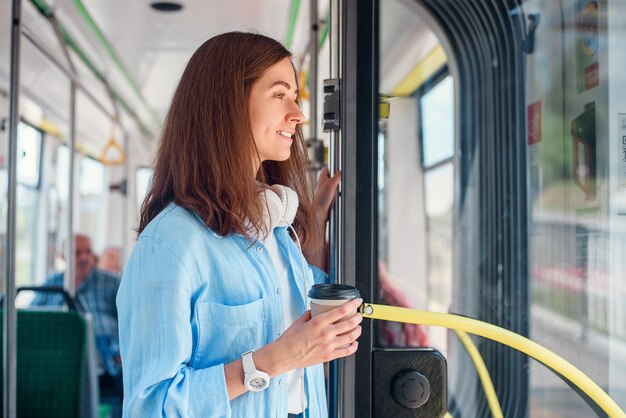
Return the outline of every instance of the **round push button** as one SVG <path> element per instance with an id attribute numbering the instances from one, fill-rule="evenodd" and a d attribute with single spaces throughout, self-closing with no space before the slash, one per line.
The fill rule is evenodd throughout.
<path id="1" fill-rule="evenodd" d="M 427 378 L 415 370 L 406 370 L 397 374 L 392 381 L 392 397 L 398 404 L 410 409 L 416 409 L 423 405 L 428 401 L 430 394 L 430 386 Z"/>

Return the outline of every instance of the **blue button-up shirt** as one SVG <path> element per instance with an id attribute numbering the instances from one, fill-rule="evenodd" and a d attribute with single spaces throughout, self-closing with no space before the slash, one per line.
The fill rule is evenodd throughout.
<path id="1" fill-rule="evenodd" d="M 116 307 L 116 297 L 120 281 L 118 276 L 94 268 L 76 290 L 76 296 L 93 317 L 97 349 L 99 356 L 99 374 L 107 373 L 112 376 L 118 376 L 121 372 L 121 367 L 119 359 L 118 324 L 118 315 Z M 34 306 L 61 306 L 65 303 L 61 293 L 43 293 L 39 292 L 30 304 Z M 58 273 L 49 277 L 43 286 L 52 286 L 63 287 L 64 279 L 63 273 Z"/>
<path id="2" fill-rule="evenodd" d="M 260 392 L 249 392 L 229 401 L 223 366 L 238 359 L 245 352 L 258 349 L 277 339 L 286 327 L 278 280 L 271 258 L 262 243 L 249 241 L 237 234 L 222 237 L 211 231 L 192 212 L 171 203 L 141 233 L 125 271 L 117 298 L 122 362 L 124 369 L 124 417 L 267 417 L 284 418 L 288 416 L 286 375 L 276 376 L 271 380 L 269 388 Z M 326 281 L 325 273 L 304 263 L 307 286 L 303 283 L 301 254 L 285 227 L 273 230 L 289 266 L 289 278 L 298 297 L 290 302 L 305 312 L 304 294 L 312 284 Z M 305 369 L 305 388 L 308 400 L 307 416 L 313 418 L 328 417 L 322 364 Z"/>

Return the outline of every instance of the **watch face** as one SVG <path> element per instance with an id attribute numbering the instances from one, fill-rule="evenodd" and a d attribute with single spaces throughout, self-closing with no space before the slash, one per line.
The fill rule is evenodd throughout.
<path id="1" fill-rule="evenodd" d="M 249 381 L 249 385 L 254 389 L 259 390 L 261 390 L 265 388 L 267 384 L 267 382 L 264 378 L 256 377 L 258 378 L 254 378 Z"/>

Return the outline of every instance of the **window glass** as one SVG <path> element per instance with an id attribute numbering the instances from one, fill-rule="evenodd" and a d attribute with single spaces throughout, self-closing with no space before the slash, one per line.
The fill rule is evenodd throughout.
<path id="1" fill-rule="evenodd" d="M 136 170 L 136 196 L 138 208 L 140 208 L 147 193 L 149 187 L 153 172 L 152 168 L 145 167 L 141 167 Z"/>
<path id="2" fill-rule="evenodd" d="M 18 148 L 17 175 L 18 182 L 17 186 L 16 219 L 16 286 L 32 284 L 36 270 L 37 250 L 37 239 L 39 192 L 39 183 L 41 160 L 42 136 L 41 132 L 24 123 L 19 123 L 17 147 Z"/>
<path id="3" fill-rule="evenodd" d="M 379 237 L 380 258 L 379 279 L 380 302 L 438 311 L 450 311 L 517 330 L 560 356 L 596 382 L 622 409 L 626 409 L 626 170 L 626 53 L 626 0 L 529 0 L 506 6 L 500 1 L 503 33 L 485 32 L 492 26 L 476 27 L 478 41 L 486 38 L 494 47 L 468 58 L 464 55 L 448 61 L 464 73 L 459 80 L 446 77 L 430 86 L 404 95 L 394 94 L 394 88 L 422 70 L 419 57 L 434 49 L 425 13 L 452 7 L 448 2 L 427 2 L 428 7 L 411 7 L 412 2 L 390 0 L 380 3 L 380 92 L 392 95 L 390 117 L 380 124 L 385 143 L 379 143 Z M 505 416 L 552 417 L 584 418 L 603 414 L 549 368 L 489 339 L 473 338 L 490 374 Z M 426 342 L 447 355 L 449 408 L 453 416 L 489 416 L 485 394 L 467 349 L 453 332 L 428 327 Z M 410 347 L 406 326 L 396 323 L 376 324 L 379 346 Z M 517 64 L 524 79 L 514 79 L 501 57 L 500 46 L 521 47 L 512 36 L 518 29 L 528 31 Z M 489 12 L 491 1 L 467 2 L 467 10 Z M 504 86 L 501 92 L 490 91 L 494 79 Z M 490 84 L 476 86 L 470 83 L 487 78 Z M 479 96 L 465 97 L 465 91 L 479 92 Z M 464 120 L 454 113 L 457 107 L 463 111 Z M 455 89 L 462 96 L 455 106 Z M 455 30 L 453 25 L 442 29 L 449 33 Z"/>
<path id="4" fill-rule="evenodd" d="M 64 259 L 62 257 L 65 250 L 63 246 L 67 237 L 68 227 L 69 187 L 70 163 L 70 154 L 68 145 L 60 144 L 57 148 L 53 158 L 54 180 L 50 180 L 48 187 L 48 200 L 49 204 L 48 219 L 48 246 L 47 263 L 46 268 L 47 272 L 46 277 L 56 272 L 62 271 L 66 268 Z"/>
<path id="5" fill-rule="evenodd" d="M 626 408 L 626 325 L 624 308 L 626 297 L 624 252 L 626 247 L 626 215 L 621 204 L 626 188 L 625 140 L 626 136 L 626 80 L 623 75 L 626 59 L 624 54 L 625 0 L 585 0 L 554 2 L 536 1 L 524 2 L 524 14 L 542 16 L 535 35 L 535 51 L 528 55 L 526 78 L 527 173 L 529 205 L 530 322 L 533 339 L 564 357 L 606 390 L 622 408 Z M 531 400 L 533 417 L 543 411 L 552 416 L 585 417 L 595 415 L 578 394 L 542 366 L 533 361 L 531 371 Z"/>
<path id="6" fill-rule="evenodd" d="M 62 202 L 67 202 L 69 195 L 69 181 L 70 167 L 69 169 L 70 160 L 69 147 L 63 145 L 58 148 L 57 153 L 56 176 L 56 188 L 57 186 L 59 200 Z"/>
<path id="7" fill-rule="evenodd" d="M 91 158 L 82 158 L 80 165 L 79 190 L 81 197 L 101 195 L 103 193 L 104 183 L 104 167 L 102 163 Z"/>
<path id="8" fill-rule="evenodd" d="M 33 187 L 38 187 L 39 183 L 41 155 L 42 137 L 41 132 L 30 126 L 24 123 L 19 123 L 18 128 L 18 145 L 17 176 L 18 182 L 26 186 Z"/>
<path id="9" fill-rule="evenodd" d="M 430 166 L 453 156 L 454 150 L 454 108 L 453 104 L 454 96 L 454 86 L 452 76 L 447 76 L 428 91 L 421 99 L 421 114 L 423 150 L 423 160 L 426 167 Z"/>
<path id="10" fill-rule="evenodd" d="M 36 259 L 36 238 L 38 193 L 35 189 L 19 184 L 17 185 L 16 224 L 16 286 L 30 285 L 34 278 L 33 276 L 35 268 L 34 264 Z"/>
<path id="11" fill-rule="evenodd" d="M 79 172 L 78 181 L 79 197 L 76 203 L 79 216 L 79 220 L 78 231 L 87 235 L 92 239 L 92 245 L 98 245 L 101 238 L 106 236 L 107 204 L 107 197 L 108 189 L 105 193 L 106 174 L 105 169 L 103 164 L 96 160 L 85 156 L 77 156 L 79 159 Z"/>
<path id="12" fill-rule="evenodd" d="M 452 292 L 453 240 L 452 228 L 453 216 L 454 167 L 452 163 L 447 163 L 425 173 L 424 179 L 425 185 L 425 203 L 427 223 L 428 271 L 428 283 L 429 309 L 436 311 L 447 311 L 450 305 Z"/>
<path id="13" fill-rule="evenodd" d="M 378 217 L 379 285 L 378 293 L 379 303 L 413 308 L 447 311 L 452 285 L 452 244 L 451 231 L 453 207 L 454 167 L 450 159 L 454 151 L 454 102 L 452 77 L 445 75 L 445 61 L 436 65 L 428 64 L 433 52 L 441 50 L 440 44 L 425 22 L 402 1 L 381 2 L 380 83 L 381 93 L 393 96 L 388 117 L 380 121 L 377 152 Z M 432 346 L 446 353 L 448 336 L 445 330 L 377 321 L 377 344 L 382 347 L 405 347 Z M 422 34 L 426 42 L 416 45 L 415 39 Z M 414 78 L 414 74 L 420 74 L 421 79 Z"/>

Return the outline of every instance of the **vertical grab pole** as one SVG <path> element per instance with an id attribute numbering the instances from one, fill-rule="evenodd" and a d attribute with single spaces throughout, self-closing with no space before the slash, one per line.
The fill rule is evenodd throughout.
<path id="1" fill-rule="evenodd" d="M 78 76 L 70 54 L 68 47 L 63 38 L 59 24 L 54 15 L 48 17 L 57 38 L 60 47 L 66 59 L 69 71 L 70 88 L 69 142 L 68 146 L 70 154 L 69 157 L 69 175 L 68 214 L 67 237 L 64 250 L 65 258 L 67 262 L 66 271 L 64 275 L 64 288 L 73 298 L 75 295 L 76 288 L 75 281 L 75 245 L 73 224 L 74 214 L 74 210 L 75 156 L 74 152 L 75 146 L 75 130 L 76 124 L 75 120 L 76 108 L 76 93 L 80 85 L 78 81 Z"/>
<path id="2" fill-rule="evenodd" d="M 310 0 L 310 31 L 309 54 L 310 58 L 309 67 L 309 86 L 310 108 L 310 138 L 317 140 L 318 138 L 318 91 L 317 87 L 318 69 L 319 31 L 318 4 L 318 0 Z"/>
<path id="3" fill-rule="evenodd" d="M 121 218 L 123 220 L 122 225 L 122 242 L 119 255 L 120 271 L 125 264 L 127 257 L 128 228 L 126 223 L 128 216 L 129 205 L 130 165 L 129 157 L 130 153 L 129 137 L 128 133 L 124 130 L 124 141 L 123 145 L 124 153 L 124 166 L 123 164 L 124 175 L 122 195 L 123 200 L 122 209 L 123 212 Z"/>
<path id="4" fill-rule="evenodd" d="M 65 249 L 65 253 L 67 262 L 66 273 L 64 276 L 64 287 L 73 298 L 76 292 L 75 273 L 75 250 L 74 229 L 74 213 L 75 191 L 75 178 L 76 170 L 75 163 L 76 111 L 76 82 L 72 80 L 70 86 L 70 101 L 69 146 L 69 173 L 68 214 L 67 237 Z"/>
<path id="5" fill-rule="evenodd" d="M 330 280 L 338 283 L 343 281 L 342 246 L 342 241 L 343 237 L 341 223 L 342 203 L 342 184 L 340 182 L 334 206 L 331 212 L 330 232 L 331 240 Z M 333 79 L 339 79 L 341 75 L 340 61 L 341 59 L 340 42 L 341 28 L 340 24 L 341 14 L 341 0 L 331 0 L 330 13 L 330 26 L 329 35 L 330 57 L 330 77 Z M 329 133 L 330 140 L 329 149 L 329 173 L 331 176 L 342 169 L 341 134 L 339 130 L 331 130 Z"/>
<path id="6" fill-rule="evenodd" d="M 4 418 L 16 418 L 16 352 L 17 348 L 16 333 L 17 321 L 15 303 L 16 288 L 15 284 L 16 262 L 16 232 L 17 150 L 19 114 L 19 79 L 21 35 L 21 0 L 12 0 L 12 14 L 10 72 L 9 118 L 8 173 L 7 195 L 8 203 L 7 217 L 5 293 L 4 304 L 3 331 L 3 382 L 4 386 L 3 397 L 4 403 L 3 414 Z"/>
<path id="7" fill-rule="evenodd" d="M 332 283 L 343 283 L 343 239 L 342 216 L 343 211 L 342 190 L 342 185 L 340 182 L 334 206 L 331 211 L 330 230 L 330 240 L 331 248 L 329 276 Z M 341 6 L 342 0 L 331 0 L 329 22 L 330 26 L 329 35 L 330 59 L 330 78 L 338 80 L 341 76 Z M 341 392 L 343 377 L 343 361 L 336 360 L 329 363 L 329 418 L 338 418 L 342 408 L 340 404 L 343 396 Z M 341 130 L 331 130 L 329 148 L 329 172 L 331 176 L 342 169 Z"/>

